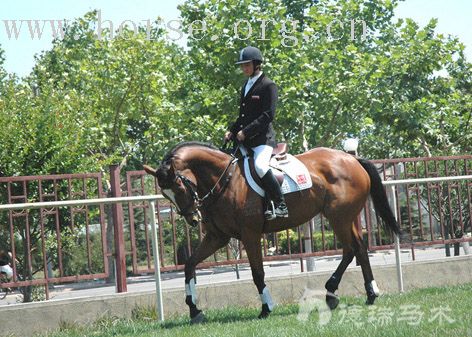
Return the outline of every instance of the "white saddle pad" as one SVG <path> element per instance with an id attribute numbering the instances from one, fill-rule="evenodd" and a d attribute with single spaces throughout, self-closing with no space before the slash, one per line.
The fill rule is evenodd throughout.
<path id="1" fill-rule="evenodd" d="M 311 188 L 312 184 L 311 178 L 307 168 L 300 160 L 289 154 L 287 154 L 287 159 L 282 161 L 278 161 L 274 158 L 271 159 L 270 165 L 272 170 L 281 170 L 284 174 L 284 179 L 281 188 L 283 194 L 286 194 Z M 252 189 L 261 196 L 264 197 L 265 195 L 264 189 L 257 183 L 251 173 L 249 163 L 249 158 L 243 151 L 244 159 L 244 171 L 247 182 Z"/>

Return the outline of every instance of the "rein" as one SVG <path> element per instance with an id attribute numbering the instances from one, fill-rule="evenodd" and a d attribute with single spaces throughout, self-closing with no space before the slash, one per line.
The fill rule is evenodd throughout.
<path id="1" fill-rule="evenodd" d="M 186 189 L 190 190 L 190 194 L 192 198 L 192 203 L 187 207 L 183 210 L 176 213 L 184 217 L 189 216 L 193 216 L 197 215 L 200 216 L 200 210 L 203 206 L 203 205 L 210 197 L 215 196 L 214 202 L 216 201 L 226 189 L 232 177 L 236 167 L 235 165 L 238 161 L 234 154 L 236 153 L 239 148 L 239 145 L 231 156 L 233 159 L 229 162 L 225 169 L 216 182 L 206 195 L 200 198 L 197 191 L 197 185 L 187 177 L 179 173 L 176 173 L 176 179 L 179 178 L 181 179 Z M 232 169 L 227 176 L 222 187 L 217 191 L 216 190 L 218 186 L 229 170 L 231 166 Z M 189 210 L 197 203 L 196 210 L 192 211 Z"/>

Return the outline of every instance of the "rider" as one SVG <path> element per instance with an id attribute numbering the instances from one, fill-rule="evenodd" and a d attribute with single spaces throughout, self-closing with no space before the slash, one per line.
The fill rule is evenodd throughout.
<path id="1" fill-rule="evenodd" d="M 4 274 L 9 279 L 11 279 L 13 275 L 13 271 L 10 265 L 11 257 L 11 253 L 1 250 L 0 251 L 0 274 Z"/>
<path id="2" fill-rule="evenodd" d="M 246 147 L 251 148 L 254 153 L 255 170 L 261 179 L 268 198 L 274 202 L 274 208 L 270 207 L 265 211 L 264 215 L 267 220 L 271 220 L 277 217 L 288 217 L 288 210 L 278 182 L 269 167 L 269 163 L 273 149 L 276 145 L 275 134 L 272 123 L 274 118 L 277 100 L 277 88 L 274 82 L 264 75 L 261 69 L 261 65 L 263 60 L 261 51 L 257 48 L 249 46 L 240 51 L 238 61 L 235 63 L 240 65 L 241 69 L 248 79 L 242 86 L 240 97 L 240 107 L 239 116 L 229 129 L 225 134 L 225 142 L 235 138 Z"/>

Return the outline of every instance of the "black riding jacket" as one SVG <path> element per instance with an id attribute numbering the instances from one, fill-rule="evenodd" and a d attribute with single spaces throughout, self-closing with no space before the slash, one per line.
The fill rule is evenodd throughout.
<path id="1" fill-rule="evenodd" d="M 244 97 L 244 93 L 247 82 L 246 80 L 241 90 L 239 116 L 229 129 L 235 138 L 238 132 L 242 130 L 245 135 L 244 146 L 252 148 L 261 145 L 268 145 L 274 147 L 276 146 L 275 133 L 272 123 L 275 115 L 276 105 L 278 97 L 276 84 L 262 73 Z"/>

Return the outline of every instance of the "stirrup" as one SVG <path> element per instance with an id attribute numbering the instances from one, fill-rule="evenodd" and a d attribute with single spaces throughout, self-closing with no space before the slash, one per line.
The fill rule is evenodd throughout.
<path id="1" fill-rule="evenodd" d="M 267 209 L 264 213 L 264 216 L 265 220 L 269 221 L 275 219 L 276 217 L 275 211 L 275 207 L 273 201 L 270 201 L 270 202 Z"/>

